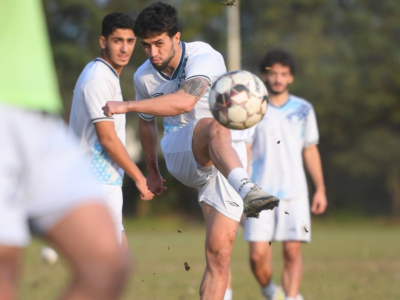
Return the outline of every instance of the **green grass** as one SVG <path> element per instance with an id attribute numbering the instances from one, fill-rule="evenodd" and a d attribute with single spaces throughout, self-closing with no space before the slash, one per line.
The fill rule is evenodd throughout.
<path id="1" fill-rule="evenodd" d="M 325 220 L 317 220 L 312 227 L 312 243 L 303 246 L 304 260 L 304 277 L 301 292 L 306 300 L 351 300 L 355 299 L 370 300 L 382 299 L 389 300 L 400 299 L 400 226 L 389 226 L 383 222 L 361 221 L 357 223 Z M 123 300 L 178 300 L 199 299 L 198 290 L 205 264 L 204 251 L 204 226 L 172 219 L 157 219 L 153 220 L 127 220 L 125 223 L 129 241 L 135 260 L 135 270 L 129 281 Z M 52 266 L 45 265 L 40 261 L 39 254 L 43 241 L 34 240 L 26 250 L 24 271 L 20 284 L 20 299 L 32 300 L 55 299 L 65 285 L 68 278 L 68 271 L 65 261 Z M 248 248 L 240 232 L 236 240 L 232 261 L 234 300 L 262 300 L 258 286 L 250 271 L 248 263 Z M 273 242 L 275 281 L 279 282 L 282 266 L 281 244 Z M 184 261 L 192 267 L 189 271 L 185 271 Z"/>

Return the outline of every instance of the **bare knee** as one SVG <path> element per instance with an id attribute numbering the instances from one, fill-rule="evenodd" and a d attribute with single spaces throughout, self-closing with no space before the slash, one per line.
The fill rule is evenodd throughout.
<path id="1" fill-rule="evenodd" d="M 209 125 L 209 134 L 210 140 L 213 140 L 214 139 L 219 141 L 227 139 L 231 140 L 231 135 L 229 131 L 227 128 L 219 124 L 217 121 L 213 120 L 211 121 Z"/>
<path id="2" fill-rule="evenodd" d="M 212 250 L 207 250 L 206 253 L 207 263 L 210 269 L 218 274 L 224 275 L 228 275 L 231 255 L 231 248 L 225 247 L 223 248 Z"/>
<path id="3" fill-rule="evenodd" d="M 253 265 L 258 265 L 268 263 L 268 257 L 267 252 L 262 249 L 257 247 L 258 248 L 252 248 L 250 252 L 250 263 Z"/>
<path id="4" fill-rule="evenodd" d="M 302 257 L 301 256 L 301 246 L 300 242 L 291 242 L 289 243 L 284 243 L 283 252 L 284 259 L 286 264 L 293 264 L 301 262 Z"/>

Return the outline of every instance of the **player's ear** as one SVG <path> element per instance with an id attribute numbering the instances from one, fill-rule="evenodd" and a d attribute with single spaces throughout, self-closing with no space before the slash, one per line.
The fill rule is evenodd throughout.
<path id="1" fill-rule="evenodd" d="M 176 43 L 176 44 L 180 42 L 181 34 L 182 33 L 178 32 L 173 36 L 174 43 Z"/>
<path id="2" fill-rule="evenodd" d="M 103 50 L 106 48 L 106 38 L 104 36 L 100 36 L 99 41 L 100 45 Z"/>
<path id="3" fill-rule="evenodd" d="M 290 73 L 289 80 L 288 84 L 292 84 L 294 80 L 294 76 Z"/>

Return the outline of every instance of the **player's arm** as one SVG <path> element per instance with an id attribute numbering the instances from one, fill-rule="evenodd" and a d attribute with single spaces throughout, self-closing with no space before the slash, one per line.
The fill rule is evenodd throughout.
<path id="1" fill-rule="evenodd" d="M 210 84 L 210 83 L 205 77 L 197 77 L 185 81 L 177 92 L 170 94 L 166 94 L 155 98 L 138 101 L 126 101 L 122 102 L 114 101 L 108 101 L 106 105 L 102 108 L 106 116 L 111 116 L 115 114 L 123 114 L 129 112 L 138 112 L 155 116 L 162 116 L 160 117 L 177 115 L 191 111 L 196 103 L 205 93 Z"/>
<path id="2" fill-rule="evenodd" d="M 321 160 L 319 152 L 317 145 L 314 144 L 305 148 L 303 151 L 303 156 L 306 168 L 315 186 L 316 191 L 314 195 L 311 209 L 313 213 L 318 214 L 322 214 L 325 210 L 327 205 L 327 201 L 325 189 L 325 185 L 323 175 Z"/>
<path id="3" fill-rule="evenodd" d="M 151 200 L 154 196 L 148 189 L 146 183 L 146 179 L 140 170 L 134 162 L 130 158 L 127 152 L 125 147 L 117 135 L 115 131 L 114 122 L 110 121 L 103 121 L 94 123 L 95 129 L 100 143 L 105 151 L 112 160 L 119 166 L 134 180 L 137 187 L 141 193 L 141 198 L 144 200 Z"/>
<path id="4" fill-rule="evenodd" d="M 140 118 L 139 121 L 139 129 L 141 142 L 143 150 L 145 157 L 147 169 L 148 173 L 147 182 L 148 187 L 151 192 L 158 195 L 162 193 L 166 189 L 164 186 L 165 181 L 162 177 L 159 170 L 158 163 L 158 153 L 157 149 L 158 141 L 158 131 L 157 126 L 156 119 L 149 121 L 144 120 Z"/>

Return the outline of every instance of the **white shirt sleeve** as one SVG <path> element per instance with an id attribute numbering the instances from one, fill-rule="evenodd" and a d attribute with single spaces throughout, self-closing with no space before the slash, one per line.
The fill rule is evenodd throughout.
<path id="1" fill-rule="evenodd" d="M 312 106 L 307 117 L 306 125 L 305 128 L 304 143 L 304 147 L 306 148 L 312 145 L 314 145 L 318 144 L 319 140 L 319 135 L 316 117 L 314 109 L 313 110 Z"/>
<path id="2" fill-rule="evenodd" d="M 106 103 L 108 101 L 112 101 L 115 94 L 115 87 L 104 78 L 95 78 L 86 84 L 83 89 L 85 103 L 89 113 L 92 123 L 103 121 L 114 121 L 114 117 L 108 117 L 104 115 L 102 108 Z"/>
<path id="3" fill-rule="evenodd" d="M 198 77 L 202 77 L 208 80 L 209 84 L 212 85 L 212 79 L 220 76 L 226 73 L 226 68 L 222 56 L 218 53 L 203 53 L 205 54 L 200 54 L 193 57 L 188 60 L 185 70 L 186 72 L 186 77 L 185 81 Z"/>
<path id="4" fill-rule="evenodd" d="M 138 101 L 151 98 L 149 94 L 148 96 L 148 93 L 144 92 L 142 88 L 141 87 L 141 83 L 137 80 L 134 77 L 134 86 L 136 94 L 136 98 L 134 98 Z M 148 121 L 155 119 L 155 116 L 149 114 L 139 113 L 138 114 L 143 120 Z"/>

